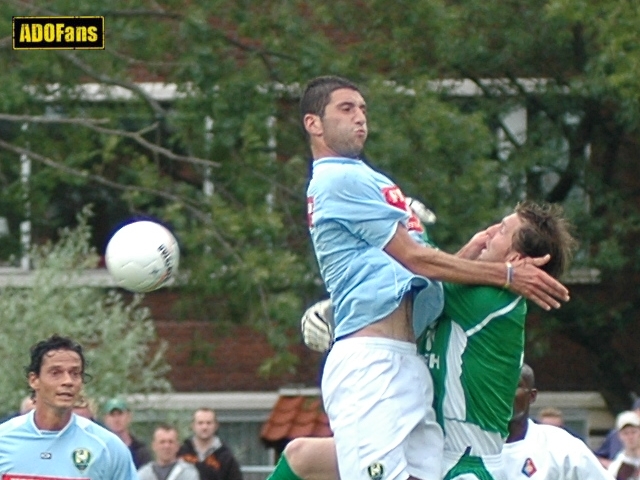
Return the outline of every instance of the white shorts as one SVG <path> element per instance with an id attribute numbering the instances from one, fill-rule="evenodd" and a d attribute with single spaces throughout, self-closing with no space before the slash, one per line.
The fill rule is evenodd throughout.
<path id="1" fill-rule="evenodd" d="M 430 374 L 422 359 L 417 355 L 415 343 L 372 337 L 357 337 L 338 340 L 327 357 L 322 380 L 322 391 L 324 404 L 335 439 L 340 476 L 343 480 L 405 480 L 410 476 L 425 480 L 440 480 L 442 472 L 443 435 L 432 408 L 433 386 Z"/>

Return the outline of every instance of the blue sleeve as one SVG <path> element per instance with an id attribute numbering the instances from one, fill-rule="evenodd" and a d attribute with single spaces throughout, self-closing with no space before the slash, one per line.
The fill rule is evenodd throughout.
<path id="1" fill-rule="evenodd" d="M 111 477 L 109 478 L 127 480 L 138 480 L 138 474 L 133 461 L 129 448 L 121 441 L 118 438 L 117 441 L 111 441 L 108 446 L 112 456 Z"/>
<path id="2" fill-rule="evenodd" d="M 381 184 L 371 175 L 364 175 L 351 169 L 343 168 L 316 176 L 309 192 L 313 199 L 313 224 L 330 221 L 338 222 L 356 237 L 373 246 L 383 248 L 394 235 L 399 222 L 406 223 L 410 216 L 408 211 L 392 204 L 385 195 L 392 197 L 399 196 L 397 204 L 404 204 L 404 199 L 399 189 L 390 182 L 387 187 Z"/>

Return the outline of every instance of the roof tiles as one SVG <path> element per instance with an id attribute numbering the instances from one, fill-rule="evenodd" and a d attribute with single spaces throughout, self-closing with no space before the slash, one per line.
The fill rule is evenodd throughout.
<path id="1" fill-rule="evenodd" d="M 300 437 L 325 437 L 332 436 L 327 415 L 324 411 L 321 399 L 317 396 L 299 395 L 292 396 L 288 395 L 281 395 L 272 409 L 270 416 L 261 429 L 261 439 L 267 443 L 275 443 L 289 440 Z"/>

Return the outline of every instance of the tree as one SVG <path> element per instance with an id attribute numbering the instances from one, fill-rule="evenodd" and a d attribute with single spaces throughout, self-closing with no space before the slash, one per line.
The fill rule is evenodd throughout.
<path id="1" fill-rule="evenodd" d="M 293 359 L 285 353 L 287 344 L 298 339 L 296 323 L 305 306 L 324 294 L 306 234 L 304 191 L 309 168 L 297 113 L 299 86 L 315 75 L 337 72 L 364 85 L 370 107 L 370 137 L 366 153 L 375 165 L 392 174 L 406 193 L 428 202 L 439 215 L 433 235 L 443 249 L 454 251 L 474 230 L 497 218 L 523 198 L 561 202 L 576 222 L 583 247 L 575 264 L 601 270 L 600 296 L 576 297 L 545 324 L 572 336 L 593 353 L 594 366 L 608 402 L 616 409 L 628 403 L 627 393 L 640 387 L 627 368 L 638 361 L 616 347 L 615 337 L 634 326 L 640 298 L 634 288 L 640 264 L 635 246 L 639 226 L 637 168 L 639 65 L 635 37 L 640 21 L 638 7 L 622 0 L 516 0 L 508 2 L 418 0 L 351 2 L 284 2 L 116 0 L 97 7 L 94 2 L 59 0 L 42 5 L 12 0 L 0 6 L 0 29 L 9 33 L 8 17 L 14 13 L 106 15 L 106 51 L 11 52 L 8 37 L 0 42 L 3 87 L 0 91 L 0 205 L 14 231 L 27 214 L 17 157 L 28 152 L 34 166 L 28 191 L 35 238 L 51 236 L 89 197 L 99 213 L 93 223 L 101 249 L 113 225 L 130 215 L 155 215 L 174 226 L 192 277 L 182 314 L 220 321 L 245 321 L 262 327 L 283 356 L 271 365 L 287 368 Z M 90 82 L 123 89 L 129 98 L 88 102 L 77 87 Z M 135 81 L 163 81 L 177 87 L 173 101 L 152 94 Z M 507 118 L 526 111 L 526 132 L 512 129 Z M 467 80 L 476 92 L 470 94 L 441 79 Z M 17 255 L 15 242 L 5 250 Z"/>
<path id="2" fill-rule="evenodd" d="M 28 393 L 25 368 L 29 362 L 29 350 L 31 346 L 55 333 L 73 338 L 85 348 L 86 371 L 89 375 L 85 390 L 89 398 L 102 399 L 121 394 L 166 391 L 171 387 L 164 377 L 169 368 L 164 359 L 165 345 L 158 341 L 148 309 L 141 306 L 139 296 L 128 304 L 117 291 L 83 285 L 82 274 L 87 268 L 95 266 L 98 257 L 90 246 L 90 230 L 87 223 L 88 215 L 86 211 L 79 215 L 77 228 L 62 230 L 59 242 L 40 245 L 33 250 L 34 269 L 32 285 L 27 287 L 7 287 L 0 290 L 0 307 L 3 313 L 0 323 L 0 333 L 5 340 L 0 346 L 0 352 L 4 359 L 5 371 L 0 381 L 0 400 L 5 414 Z"/>

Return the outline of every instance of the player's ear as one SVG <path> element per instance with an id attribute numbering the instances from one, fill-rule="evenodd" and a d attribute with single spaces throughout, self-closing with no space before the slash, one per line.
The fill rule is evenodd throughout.
<path id="1" fill-rule="evenodd" d="M 536 388 L 532 388 L 530 391 L 530 402 L 528 403 L 532 404 L 536 401 L 538 392 Z"/>
<path id="2" fill-rule="evenodd" d="M 304 114 L 303 123 L 306 131 L 312 136 L 316 136 L 321 135 L 323 130 L 320 116 L 310 113 Z"/>
<path id="3" fill-rule="evenodd" d="M 37 390 L 38 382 L 39 384 L 39 379 L 38 375 L 34 372 L 29 372 L 28 379 L 28 383 L 30 387 L 34 390 Z"/>
<path id="4" fill-rule="evenodd" d="M 518 252 L 514 250 L 510 250 L 505 261 L 512 262 L 525 258 L 525 256 Z"/>

